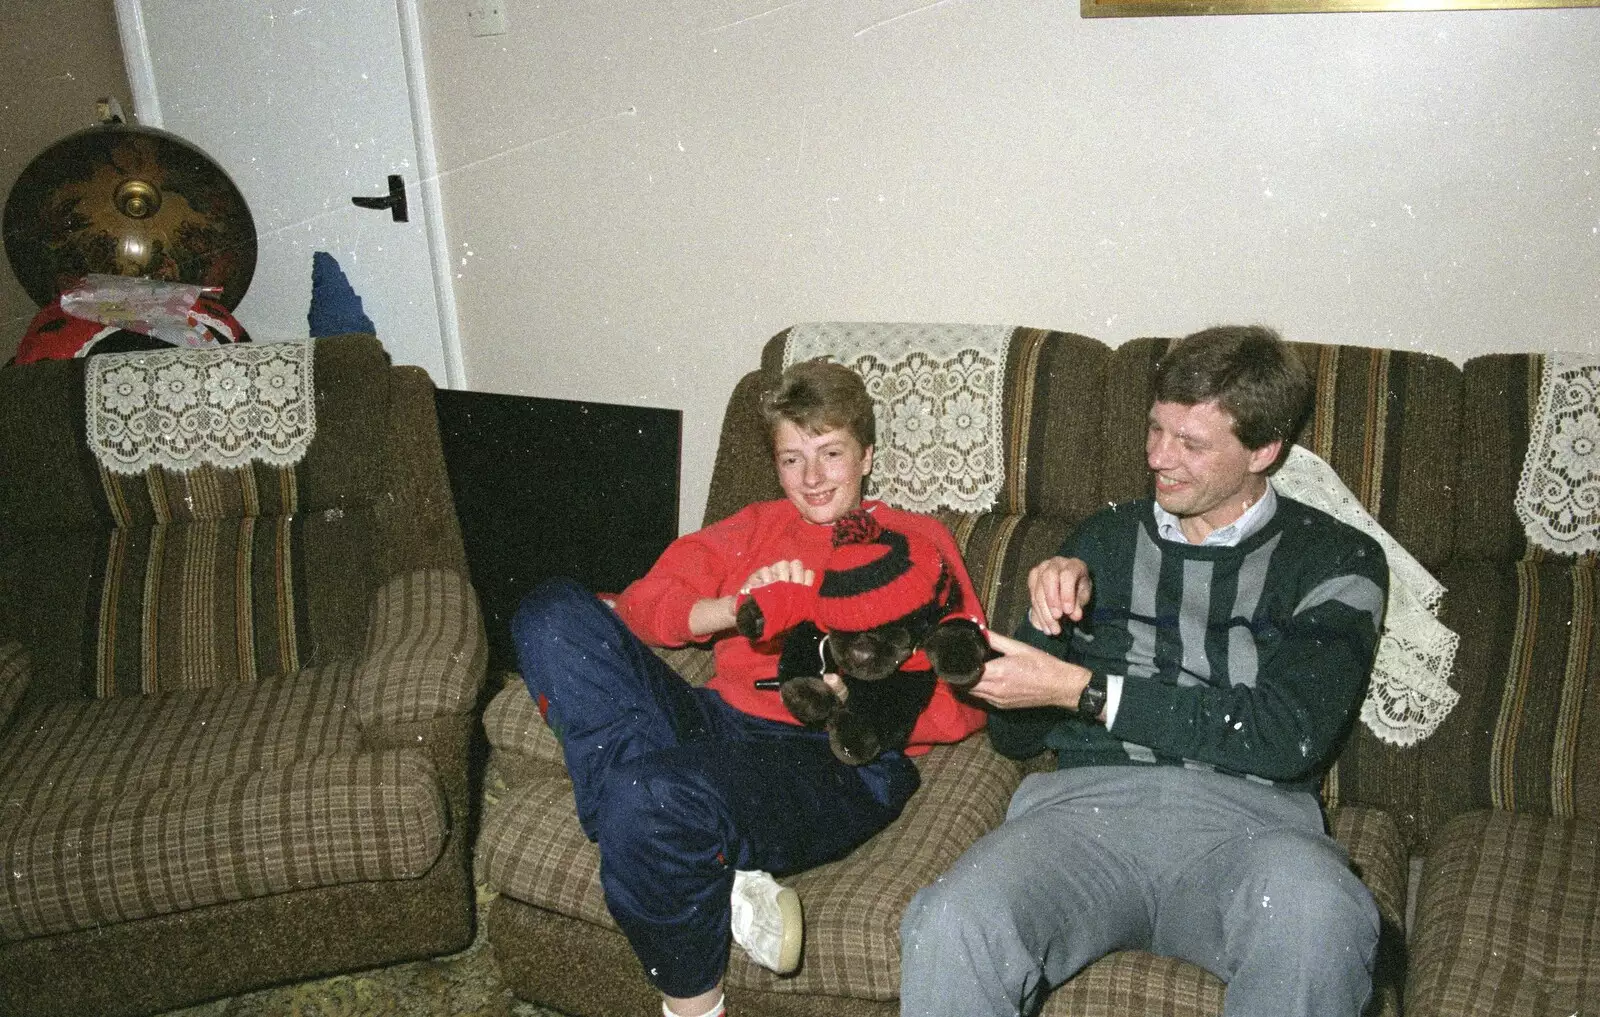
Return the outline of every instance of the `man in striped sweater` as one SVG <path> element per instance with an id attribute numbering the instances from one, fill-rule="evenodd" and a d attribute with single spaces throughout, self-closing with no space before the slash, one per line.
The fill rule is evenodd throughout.
<path id="1" fill-rule="evenodd" d="M 1227 982 L 1224 1012 L 1228 1016 L 1358 1015 L 1369 997 L 1379 926 L 1377 908 L 1325 827 L 1316 790 L 1357 717 L 1377 647 L 1387 591 L 1387 565 L 1377 542 L 1329 516 L 1276 493 L 1268 476 L 1309 407 L 1311 385 L 1300 359 L 1268 328 L 1208 328 L 1176 342 L 1158 367 L 1146 441 L 1155 497 L 1111 506 L 1082 523 L 1061 550 L 1029 573 L 1030 613 L 1013 639 L 990 635 L 998 653 L 972 692 L 996 708 L 988 725 L 994 746 L 1014 758 L 1054 749 L 1059 768 L 1028 777 L 1013 797 L 1006 822 L 972 847 L 943 878 L 917 895 L 902 921 L 902 1014 L 1035 1014 L 1051 989 L 1110 951 L 1143 950 L 1196 963 Z"/>

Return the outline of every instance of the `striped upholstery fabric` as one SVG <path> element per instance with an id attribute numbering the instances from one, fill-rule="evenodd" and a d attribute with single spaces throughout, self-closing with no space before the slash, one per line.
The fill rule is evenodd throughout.
<path id="1" fill-rule="evenodd" d="M 985 513 L 977 514 L 940 513 L 940 519 L 951 530 L 993 629 L 1006 633 L 1013 632 L 1027 614 L 1028 602 L 1024 578 L 1032 565 L 1056 553 L 1075 523 L 1062 516 Z"/>
<path id="2" fill-rule="evenodd" d="M 30 675 L 29 656 L 25 648 L 20 643 L 0 641 L 0 732 L 7 727 L 27 687 Z"/>
<path id="3" fill-rule="evenodd" d="M 431 767 L 420 751 L 397 751 L 307 758 L 280 769 L 240 772 L 204 782 L 130 788 L 112 796 L 82 796 L 51 809 L 26 813 L 0 833 L 0 857 L 9 875 L 0 902 L 0 938 L 16 939 L 90 927 L 315 886 L 419 876 L 431 866 L 442 848 L 446 831 L 445 808 Z"/>
<path id="4" fill-rule="evenodd" d="M 453 570 L 430 569 L 411 572 L 391 579 L 375 595 L 370 615 L 367 646 L 358 674 L 352 702 L 362 727 L 413 723 L 470 710 L 485 666 L 487 645 L 477 599 L 463 575 Z"/>
<path id="5" fill-rule="evenodd" d="M 1494 354 L 1470 359 L 1462 369 L 1463 406 L 1471 410 L 1462 414 L 1455 542 L 1459 558 L 1512 562 L 1522 558 L 1527 548 L 1523 527 L 1514 510 L 1515 497 L 1530 436 L 1531 417 L 1536 408 L 1543 369 L 1543 356 L 1524 354 Z"/>
<path id="6" fill-rule="evenodd" d="M 303 756 L 355 752 L 362 744 L 352 715 L 344 707 L 353 679 L 353 663 L 303 671 L 295 680 L 264 681 L 247 687 L 222 687 L 168 696 L 86 701 L 52 709 L 47 721 L 12 733 L 0 758 L 0 827 L 27 813 L 63 808 L 78 798 L 115 795 L 127 789 L 202 783 L 235 773 L 280 768 Z"/>
<path id="7" fill-rule="evenodd" d="M 973 840 L 1001 821 L 1010 794 L 1021 778 L 1016 765 L 996 755 L 979 739 L 937 748 L 917 760 L 924 783 L 898 820 L 847 858 L 788 879 L 805 901 L 806 945 L 800 973 L 781 979 L 734 951 L 728 968 L 728 984 L 788 993 L 814 993 L 891 1001 L 898 996 L 899 963 L 898 918 L 915 891 L 941 874 Z M 547 764 L 540 780 L 531 780 L 505 795 L 487 816 L 477 847 L 478 872 L 487 882 L 508 897 L 614 930 L 599 884 L 599 855 L 578 826 L 570 783 L 559 766 Z M 513 688 L 499 694 L 502 699 L 518 692 Z"/>
<path id="8" fill-rule="evenodd" d="M 304 593 L 298 590 L 296 534 L 297 480 L 293 468 L 221 470 L 206 465 L 184 475 L 154 468 L 139 476 L 124 476 L 100 470 L 107 508 L 113 520 L 94 618 L 94 694 L 103 697 L 202 688 L 220 681 L 252 681 L 298 670 L 306 631 Z"/>
<path id="9" fill-rule="evenodd" d="M 1437 831 L 1452 817 L 1478 809 L 1499 808 L 1560 818 L 1600 819 L 1600 656 L 1595 651 L 1600 632 L 1595 603 L 1600 586 L 1600 572 L 1589 564 L 1532 557 L 1516 563 L 1458 562 L 1436 572 L 1448 589 L 1440 619 L 1462 636 L 1452 683 L 1462 698 L 1435 734 L 1412 749 L 1397 751 L 1359 728 L 1339 761 L 1337 793 L 1339 801 L 1385 808 L 1400 820 L 1407 843 L 1417 853 L 1426 853 Z"/>
<path id="10" fill-rule="evenodd" d="M 491 750 L 507 757 L 512 767 L 526 760 L 564 768 L 561 745 L 544 721 L 518 675 L 509 675 L 504 688 L 493 697 L 484 714 L 483 723 Z"/>
<path id="11" fill-rule="evenodd" d="M 1427 857 L 1417 911 L 1417 929 L 1411 944 L 1406 997 L 1408 1017 L 1490 1017 L 1589 1014 L 1600 999 L 1600 824 L 1489 810 L 1459 817 L 1440 833 L 1440 846 Z"/>

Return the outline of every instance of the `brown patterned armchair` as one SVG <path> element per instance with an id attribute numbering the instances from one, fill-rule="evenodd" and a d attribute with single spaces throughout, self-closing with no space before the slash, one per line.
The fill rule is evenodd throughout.
<path id="1" fill-rule="evenodd" d="M 444 468 L 430 382 L 420 370 L 393 366 L 372 335 L 317 340 L 308 376 L 256 375 L 256 420 L 289 415 L 299 381 L 314 395 L 315 430 L 297 463 L 280 453 L 232 469 L 212 465 L 119 472 L 88 451 L 98 397 L 110 406 L 117 394 L 86 395 L 86 374 L 101 357 L 0 369 L 0 868 L 0 1014 L 147 1014 L 279 982 L 459 950 L 472 939 L 473 903 L 467 842 L 467 752 L 486 649 Z M 173 407 L 234 407 L 245 377 L 233 368 L 184 360 L 143 374 L 148 396 Z M 114 445 L 128 453 L 159 430 L 130 417 L 109 426 Z M 244 419 L 221 413 L 196 427 L 201 436 Z"/>

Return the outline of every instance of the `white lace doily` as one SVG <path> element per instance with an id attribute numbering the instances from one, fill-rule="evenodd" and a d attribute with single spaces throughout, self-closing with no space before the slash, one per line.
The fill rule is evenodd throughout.
<path id="1" fill-rule="evenodd" d="M 1303 447 L 1293 446 L 1271 482 L 1284 495 L 1323 511 L 1375 538 L 1385 550 L 1390 576 L 1388 604 L 1368 693 L 1361 710 L 1361 720 L 1381 741 L 1409 747 L 1432 733 L 1460 698 L 1448 684 L 1460 638 L 1435 618 L 1444 588 L 1423 566 L 1374 520 L 1329 464 Z"/>
<path id="2" fill-rule="evenodd" d="M 1600 549 L 1600 399 L 1600 362 L 1594 356 L 1559 352 L 1546 355 L 1537 407 L 1530 424 L 1530 436 L 1516 497 L 1516 511 L 1530 543 L 1566 555 L 1581 555 Z"/>
<path id="3" fill-rule="evenodd" d="M 942 507 L 964 512 L 983 512 L 993 507 L 1004 480 L 1002 399 L 1011 326 L 931 323 L 805 323 L 792 326 L 785 347 L 784 366 L 822 356 L 848 365 L 862 375 L 875 406 L 877 443 L 869 485 L 872 495 L 907 511 L 930 512 Z"/>
<path id="4" fill-rule="evenodd" d="M 135 475 L 154 465 L 183 473 L 203 463 L 234 469 L 255 461 L 288 466 L 302 459 L 315 433 L 311 343 L 302 342 L 234 344 L 211 349 L 175 349 L 97 355 L 86 359 L 86 425 L 89 445 L 102 464 L 112 472 Z"/>

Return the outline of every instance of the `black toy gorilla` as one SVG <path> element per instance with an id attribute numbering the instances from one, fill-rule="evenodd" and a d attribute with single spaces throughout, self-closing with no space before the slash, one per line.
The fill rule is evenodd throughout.
<path id="1" fill-rule="evenodd" d="M 738 631 L 754 642 L 785 636 L 775 684 L 790 712 L 804 725 L 827 730 L 835 757 L 853 766 L 869 762 L 885 750 L 904 748 L 917 719 L 930 700 L 939 678 L 962 690 L 977 682 L 989 650 L 980 625 L 962 616 L 962 591 L 936 547 L 919 537 L 881 527 L 868 511 L 858 509 L 835 523 L 833 548 L 819 587 L 790 583 L 769 584 L 739 598 L 736 614 Z M 827 672 L 841 675 L 848 694 L 842 702 L 821 678 Z"/>

